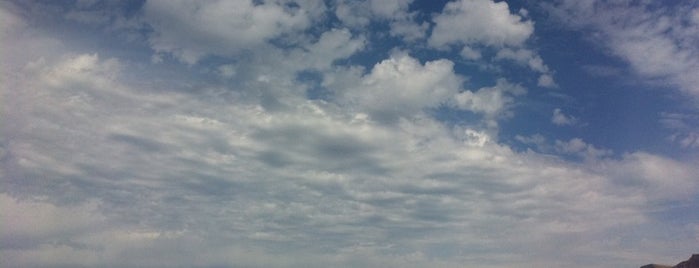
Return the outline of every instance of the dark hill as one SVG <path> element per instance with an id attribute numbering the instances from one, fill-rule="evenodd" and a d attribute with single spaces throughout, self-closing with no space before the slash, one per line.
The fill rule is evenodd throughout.
<path id="1" fill-rule="evenodd" d="M 693 254 L 690 258 L 689 260 L 683 261 L 674 266 L 664 265 L 654 264 L 650 264 L 642 266 L 641 268 L 699 268 L 699 254 Z"/>

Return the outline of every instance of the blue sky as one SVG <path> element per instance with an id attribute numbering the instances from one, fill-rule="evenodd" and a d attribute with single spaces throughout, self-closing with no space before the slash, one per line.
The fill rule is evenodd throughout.
<path id="1" fill-rule="evenodd" d="M 12 267 L 636 267 L 651 262 L 672 264 L 684 260 L 699 241 L 699 186 L 699 7 L 694 1 L 508 1 L 474 0 L 436 1 L 411 0 L 115 1 L 84 0 L 76 1 L 0 1 L 1 78 L 0 172 L 0 265 Z"/>

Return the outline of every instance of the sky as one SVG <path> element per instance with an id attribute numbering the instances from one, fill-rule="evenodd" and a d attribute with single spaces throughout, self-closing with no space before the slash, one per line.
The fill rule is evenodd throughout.
<path id="1" fill-rule="evenodd" d="M 635 267 L 650 263 L 674 264 L 695 253 L 699 242 L 699 80 L 699 4 L 695 1 L 598 0 L 504 1 L 482 0 L 299 0 L 0 1 L 0 267 Z"/>

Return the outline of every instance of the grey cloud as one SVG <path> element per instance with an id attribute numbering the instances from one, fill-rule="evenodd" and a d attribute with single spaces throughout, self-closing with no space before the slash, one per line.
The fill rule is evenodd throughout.
<path id="1" fill-rule="evenodd" d="M 140 150 L 143 150 L 151 152 L 161 152 L 165 149 L 164 145 L 154 140 L 136 136 L 125 134 L 112 134 L 107 138 L 114 141 L 125 143 L 132 146 Z"/>
<path id="2" fill-rule="evenodd" d="M 241 1 L 229 2 L 221 1 L 201 3 L 198 8 L 194 8 L 194 2 L 181 1 L 173 2 L 147 1 L 144 7 L 145 19 L 153 28 L 154 32 L 150 39 L 151 46 L 157 51 L 171 53 L 183 61 L 192 64 L 209 55 L 218 55 L 229 56 L 264 45 L 272 39 L 288 32 L 302 31 L 311 25 L 313 15 L 305 4 L 297 9 L 289 9 L 278 3 L 264 3 L 256 6 L 252 1 Z"/>

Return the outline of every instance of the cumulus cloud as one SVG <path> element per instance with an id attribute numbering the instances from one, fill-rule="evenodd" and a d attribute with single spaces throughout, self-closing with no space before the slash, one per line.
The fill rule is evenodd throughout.
<path id="1" fill-rule="evenodd" d="M 420 23 L 415 20 L 416 12 L 409 12 L 409 8 L 414 0 L 386 0 L 388 1 L 374 0 L 350 1 L 343 0 L 335 2 L 335 14 L 338 18 L 345 26 L 356 29 L 362 29 L 368 26 L 372 21 L 387 22 L 390 29 L 389 33 L 393 36 L 401 37 L 405 40 L 411 42 L 425 37 L 429 26 L 427 22 Z"/>
<path id="2" fill-rule="evenodd" d="M 508 60 L 528 68 L 540 74 L 537 85 L 543 87 L 556 87 L 552 73 L 539 55 L 530 49 L 526 48 L 526 42 L 534 31 L 534 23 L 526 18 L 527 10 L 522 10 L 519 14 L 511 13 L 508 5 L 505 1 L 497 2 L 489 0 L 460 0 L 447 3 L 442 12 L 434 16 L 433 20 L 435 25 L 428 40 L 428 45 L 434 48 L 441 49 L 452 47 L 460 48 L 460 55 L 467 60 L 479 60 L 483 58 L 482 48 L 496 49 L 495 55 L 491 58 L 485 58 L 499 61 Z"/>
<path id="3" fill-rule="evenodd" d="M 496 118 L 499 116 L 509 116 L 509 109 L 513 105 L 515 97 L 525 94 L 526 90 L 522 87 L 518 85 L 512 84 L 501 78 L 493 87 L 484 87 L 474 92 L 472 91 L 465 91 L 458 93 L 455 97 L 456 106 L 461 109 L 468 110 L 473 112 L 480 113 L 490 119 Z"/>
<path id="4" fill-rule="evenodd" d="M 507 2 L 495 2 L 488 0 L 459 0 L 447 3 L 442 12 L 433 18 L 435 26 L 427 43 L 434 47 L 443 47 L 449 45 L 458 45 L 481 44 L 497 47 L 510 46 L 519 47 L 533 34 L 533 21 L 523 20 L 521 16 L 510 13 Z"/>
<path id="5" fill-rule="evenodd" d="M 410 117 L 426 108 L 433 108 L 443 104 L 460 90 L 463 78 L 453 72 L 453 63 L 448 60 L 439 60 L 427 62 L 423 65 L 416 59 L 403 52 L 396 52 L 391 57 L 376 64 L 368 75 L 364 76 L 357 86 L 343 90 L 342 97 L 342 102 L 368 112 L 374 119 L 383 120 L 393 120 L 402 116 Z"/>
<path id="6" fill-rule="evenodd" d="M 335 10 L 335 14 L 342 23 L 347 26 L 352 28 L 365 27 L 370 23 L 371 19 L 371 13 L 370 6 L 368 1 L 339 1 Z"/>

